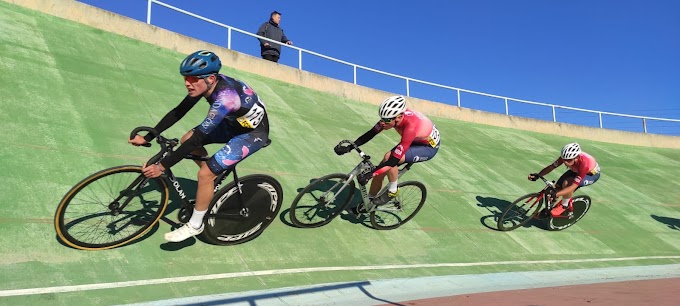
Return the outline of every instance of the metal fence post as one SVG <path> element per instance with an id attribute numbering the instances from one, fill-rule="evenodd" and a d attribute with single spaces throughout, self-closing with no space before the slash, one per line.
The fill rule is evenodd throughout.
<path id="1" fill-rule="evenodd" d="M 602 128 L 603 128 L 602 115 L 602 113 L 600 112 L 598 112 L 599 120 L 599 127 Z"/>
<path id="2" fill-rule="evenodd" d="M 556 122 L 556 116 L 555 109 L 555 105 L 551 105 L 552 109 L 553 122 Z"/>
<path id="3" fill-rule="evenodd" d="M 646 118 L 643 117 L 642 120 L 644 133 L 646 134 L 647 132 Z"/>
<path id="4" fill-rule="evenodd" d="M 410 97 L 409 79 L 407 77 L 406 82 L 406 96 L 409 96 Z"/>
<path id="5" fill-rule="evenodd" d="M 357 83 L 357 66 L 355 65 L 353 65 L 353 69 L 354 77 L 353 75 L 354 79 L 353 79 L 355 86 Z"/>
<path id="6" fill-rule="evenodd" d="M 298 49 L 299 57 L 299 67 L 298 65 L 299 70 L 302 70 L 302 49 Z"/>
<path id="7" fill-rule="evenodd" d="M 508 106 L 508 102 L 507 98 L 504 98 L 505 104 L 505 114 L 508 115 L 509 115 Z"/>
<path id="8" fill-rule="evenodd" d="M 461 107 L 461 101 L 460 94 L 460 90 L 457 89 L 456 92 L 457 90 L 457 106 L 460 107 Z"/>
<path id="9" fill-rule="evenodd" d="M 151 0 L 148 0 L 147 3 L 147 24 L 151 24 L 151 4 L 152 4 Z"/>
<path id="10" fill-rule="evenodd" d="M 228 37 L 227 48 L 230 49 L 231 49 L 231 39 L 232 33 L 231 28 L 228 28 Z"/>

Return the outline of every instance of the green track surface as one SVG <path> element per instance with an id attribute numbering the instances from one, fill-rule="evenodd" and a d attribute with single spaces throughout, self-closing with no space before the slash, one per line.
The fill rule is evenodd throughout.
<path id="1" fill-rule="evenodd" d="M 266 102 L 270 116 L 273 144 L 240 164 L 241 174 L 264 173 L 279 179 L 285 192 L 281 216 L 256 240 L 232 247 L 219 247 L 196 241 L 175 246 L 164 243 L 162 235 L 171 226 L 162 221 L 149 236 L 131 245 L 107 251 L 84 251 L 68 248 L 57 240 L 53 223 L 54 210 L 62 197 L 76 182 L 97 171 L 122 164 L 141 164 L 158 149 L 136 148 L 125 143 L 134 126 L 152 126 L 186 94 L 177 69 L 183 54 L 5 3 L 0 1 L 0 126 L 0 151 L 0 291 L 18 289 L 92 284 L 223 273 L 311 267 L 348 267 L 348 271 L 246 277 L 64 293 L 0 297 L 0 305 L 72 305 L 125 303 L 320 283 L 437 275 L 678 263 L 679 259 L 665 259 L 561 264 L 503 265 L 363 271 L 350 271 L 352 266 L 562 259 L 680 256 L 680 195 L 676 178 L 680 170 L 680 150 L 638 147 L 579 140 L 584 150 L 596 157 L 604 173 L 596 185 L 578 191 L 595 199 L 589 214 L 575 226 L 561 232 L 550 232 L 533 226 L 507 233 L 496 231 L 494 216 L 510 201 L 543 186 L 526 180 L 527 173 L 538 171 L 557 157 L 560 146 L 574 139 L 433 117 L 442 135 L 442 147 L 433 161 L 416 165 L 403 179 L 424 181 L 429 193 L 426 205 L 415 219 L 395 231 L 376 231 L 345 217 L 315 230 L 290 227 L 287 212 L 296 193 L 313 178 L 336 172 L 349 172 L 359 159 L 355 153 L 337 157 L 331 148 L 341 139 L 354 139 L 372 126 L 377 119 L 375 106 L 224 67 L 223 73 L 246 81 Z M 202 120 L 209 106 L 201 101 L 184 119 L 166 132 L 166 136 L 179 137 Z M 381 134 L 363 147 L 365 151 L 379 158 L 399 140 L 393 131 Z M 184 183 L 195 183 L 196 165 L 185 160 L 173 168 Z M 548 176 L 555 180 L 565 169 L 561 168 Z M 175 209 L 167 217 L 175 220 Z M 207 147 L 213 153 L 219 146 Z"/>

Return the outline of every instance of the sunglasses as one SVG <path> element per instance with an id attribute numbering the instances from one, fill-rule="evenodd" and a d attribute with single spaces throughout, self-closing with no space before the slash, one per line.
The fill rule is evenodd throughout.
<path id="1" fill-rule="evenodd" d="M 388 124 L 392 122 L 395 118 L 381 118 L 380 120 L 385 123 Z"/>
<path id="2" fill-rule="evenodd" d="M 184 76 L 184 80 L 189 82 L 191 83 L 195 83 L 202 79 L 204 79 L 208 76 L 201 76 L 203 77 L 195 76 Z"/>

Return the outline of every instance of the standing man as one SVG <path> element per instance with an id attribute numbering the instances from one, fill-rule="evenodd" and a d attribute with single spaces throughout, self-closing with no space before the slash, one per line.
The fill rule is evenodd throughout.
<path id="1" fill-rule="evenodd" d="M 285 35 L 283 30 L 279 26 L 281 18 L 281 12 L 273 11 L 268 22 L 263 23 L 258 30 L 257 35 L 290 45 L 294 44 Z M 280 59 L 281 48 L 280 44 L 273 43 L 259 38 L 262 58 L 271 61 L 276 62 Z"/>

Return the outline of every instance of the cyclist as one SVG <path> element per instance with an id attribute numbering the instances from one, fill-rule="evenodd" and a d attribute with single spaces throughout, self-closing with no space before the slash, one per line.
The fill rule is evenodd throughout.
<path id="1" fill-rule="evenodd" d="M 380 104 L 379 111 L 380 120 L 369 130 L 353 142 L 358 146 L 363 145 L 382 131 L 394 128 L 401 136 L 401 141 L 390 151 L 385 154 L 381 163 L 376 167 L 358 175 L 358 182 L 364 186 L 373 177 L 369 192 L 369 196 L 374 204 L 378 205 L 385 204 L 398 195 L 399 191 L 397 186 L 398 170 L 398 165 L 408 162 L 414 163 L 430 160 L 436 155 L 440 146 L 440 135 L 432 121 L 420 113 L 406 108 L 406 102 L 404 96 L 398 95 L 389 97 Z M 389 178 L 388 190 L 380 198 L 376 198 L 377 193 L 381 190 L 385 174 Z M 352 147 L 339 144 L 334 149 L 337 155 L 341 155 L 350 152 Z M 352 209 L 355 214 L 365 213 L 366 209 L 361 205 Z"/>
<path id="2" fill-rule="evenodd" d="M 555 200 L 562 196 L 561 205 L 555 205 L 550 213 L 554 217 L 560 216 L 567 211 L 568 206 L 574 192 L 581 187 L 594 184 L 600 177 L 600 166 L 592 156 L 582 151 L 579 143 L 569 143 L 562 148 L 560 156 L 556 161 L 546 167 L 537 174 L 544 176 L 564 163 L 568 169 L 558 180 L 556 184 L 557 192 L 551 198 Z M 528 179 L 534 181 L 539 178 L 533 174 L 529 174 Z"/>
<path id="3" fill-rule="evenodd" d="M 243 82 L 219 73 L 221 62 L 218 56 L 210 51 L 200 50 L 189 55 L 180 63 L 180 73 L 184 78 L 184 85 L 188 92 L 187 96 L 173 109 L 165 115 L 155 127 L 155 130 L 161 133 L 181 119 L 203 96 L 210 106 L 207 117 L 197 126 L 182 136 L 180 147 L 154 165 L 144 165 L 143 172 L 145 176 L 152 178 L 160 176 L 164 170 L 170 168 L 189 154 L 208 157 L 204 144 L 225 143 L 208 161 L 196 161 L 200 169 L 198 173 L 198 185 L 194 210 L 189 222 L 181 227 L 165 234 L 165 239 L 172 242 L 179 242 L 201 233 L 204 229 L 203 220 L 214 193 L 214 179 L 221 173 L 234 167 L 237 163 L 261 149 L 268 140 L 269 128 L 268 116 L 263 103 L 252 89 Z M 145 144 L 153 139 L 153 135 L 137 136 L 128 142 L 137 146 Z"/>

